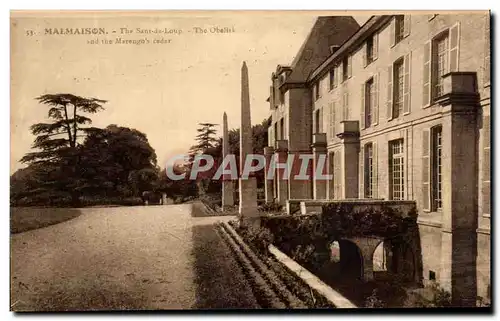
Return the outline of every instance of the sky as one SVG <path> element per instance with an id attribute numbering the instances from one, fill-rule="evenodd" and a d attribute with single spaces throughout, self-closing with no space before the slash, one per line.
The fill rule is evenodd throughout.
<path id="1" fill-rule="evenodd" d="M 240 114 L 240 73 L 242 62 L 246 61 L 249 71 L 252 124 L 261 123 L 269 114 L 268 96 L 271 74 L 278 64 L 289 64 L 304 41 L 318 14 L 311 12 L 218 12 L 192 12 L 188 14 L 177 12 L 108 13 L 42 14 L 12 14 L 11 19 L 11 143 L 10 172 L 26 166 L 18 161 L 24 154 L 30 151 L 34 137 L 29 131 L 29 126 L 35 123 L 48 121 L 46 106 L 38 104 L 34 97 L 50 93 L 68 93 L 107 100 L 104 111 L 92 116 L 93 126 L 102 127 L 112 124 L 134 128 L 145 133 L 151 145 L 156 151 L 159 165 L 163 168 L 171 156 L 184 153 L 193 145 L 199 122 L 222 124 L 223 111 L 227 113 L 229 128 L 239 128 Z M 106 35 L 78 35 L 45 34 L 47 27 L 51 30 L 63 28 L 104 28 Z M 143 34 L 137 30 L 154 30 L 158 28 L 170 32 L 182 30 L 182 34 Z M 150 44 L 116 44 L 116 37 L 125 40 L 149 40 Z M 361 25 L 369 17 L 357 14 L 356 18 Z M 170 43 L 152 43 L 156 39 L 170 40 Z M 225 28 L 231 33 L 211 33 Z M 126 28 L 133 33 L 122 33 Z M 102 44 L 103 39 L 112 44 Z M 328 11 L 320 15 L 332 15 Z M 194 31 L 204 29 L 207 33 Z M 217 129 L 222 132 L 221 124 Z"/>

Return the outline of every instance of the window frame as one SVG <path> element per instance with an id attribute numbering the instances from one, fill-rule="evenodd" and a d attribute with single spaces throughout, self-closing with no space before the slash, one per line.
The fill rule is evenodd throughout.
<path id="1" fill-rule="evenodd" d="M 372 35 L 367 38 L 365 44 L 366 42 L 365 56 L 366 54 L 366 65 L 368 65 L 375 61 L 374 56 L 374 44 L 375 46 L 374 39 L 374 35 Z"/>
<path id="2" fill-rule="evenodd" d="M 442 76 L 447 74 L 449 71 L 450 53 L 450 49 L 449 44 L 450 38 L 449 27 L 432 38 L 431 43 L 431 79 L 430 83 L 431 87 L 431 103 L 434 103 L 440 95 L 437 88 L 440 84 L 442 87 Z M 444 71 L 440 77 L 439 72 L 439 56 L 438 47 L 439 43 L 444 43 L 446 46 L 446 52 L 445 54 L 446 60 L 444 63 Z"/>
<path id="3" fill-rule="evenodd" d="M 393 64 L 392 73 L 393 71 L 392 80 L 393 78 L 392 85 L 392 119 L 396 119 L 403 115 L 404 111 L 404 77 L 405 73 L 404 66 L 404 55 L 396 60 Z M 400 99 L 396 101 L 396 97 Z M 402 83 L 399 81 L 402 80 Z"/>
<path id="4" fill-rule="evenodd" d="M 389 184 L 390 188 L 389 199 L 392 200 L 405 200 L 405 187 L 405 153 L 404 140 L 405 139 L 401 138 L 393 140 L 389 141 Z M 398 173 L 400 174 L 397 183 L 394 175 L 396 171 L 395 170 L 395 160 L 398 160 Z M 400 194 L 397 198 L 395 195 L 396 191 L 395 187 L 397 186 L 401 187 L 396 190 Z M 399 147 L 399 152 L 395 154 L 394 151 L 396 147 Z"/>
<path id="5" fill-rule="evenodd" d="M 350 57 L 346 56 L 342 59 L 342 82 L 343 82 L 347 81 L 349 77 L 348 72 L 349 68 L 348 63 L 349 65 L 349 58 Z"/>
<path id="6" fill-rule="evenodd" d="M 315 81 L 314 88 L 314 92 L 315 100 L 318 100 L 320 97 L 320 85 L 318 80 L 316 83 Z"/>
<path id="7" fill-rule="evenodd" d="M 332 67 L 329 71 L 329 90 L 331 91 L 336 87 L 334 86 L 335 80 L 335 67 Z"/>
<path id="8" fill-rule="evenodd" d="M 373 152 L 373 143 L 365 143 L 364 150 L 364 168 L 363 166 L 364 172 L 364 198 L 373 198 L 374 186 L 374 175 Z"/>
<path id="9" fill-rule="evenodd" d="M 430 128 L 430 166 L 431 200 L 430 206 L 432 212 L 442 211 L 442 190 L 443 192 L 442 171 L 442 125 L 437 125 Z M 438 137 L 439 139 L 439 146 L 438 143 Z"/>
<path id="10" fill-rule="evenodd" d="M 364 98 L 364 106 L 361 107 L 364 108 L 364 128 L 368 128 L 372 126 L 373 124 L 373 115 L 375 87 L 374 77 L 370 77 L 365 83 L 364 93 L 365 97 Z"/>
<path id="11" fill-rule="evenodd" d="M 394 30 L 394 44 L 398 44 L 400 42 L 405 38 L 405 34 L 404 30 L 405 26 L 405 16 L 403 15 L 396 15 L 394 22 L 395 23 Z"/>
<path id="12" fill-rule="evenodd" d="M 314 113 L 315 121 L 315 125 L 314 132 L 315 134 L 320 133 L 320 119 L 321 117 L 320 112 L 321 114 L 320 108 L 317 108 Z"/>

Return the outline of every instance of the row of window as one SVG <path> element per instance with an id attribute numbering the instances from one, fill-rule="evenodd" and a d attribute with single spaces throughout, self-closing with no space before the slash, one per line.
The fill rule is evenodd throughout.
<path id="1" fill-rule="evenodd" d="M 424 209 L 435 211 L 441 209 L 442 205 L 442 130 L 441 126 L 437 126 L 428 131 L 424 132 L 423 173 L 423 177 Z M 403 138 L 389 142 L 389 198 L 393 200 L 405 200 L 405 163 L 404 142 Z M 360 179 L 360 187 L 361 197 L 366 198 L 377 198 L 377 161 L 376 152 L 377 148 L 375 143 L 367 143 L 361 148 L 362 162 L 362 169 Z M 425 135 L 429 135 L 427 139 Z"/>
<path id="2" fill-rule="evenodd" d="M 352 56 L 347 54 L 339 65 L 333 67 L 329 72 L 329 89 L 332 90 L 338 86 L 339 82 L 339 70 L 341 67 L 342 73 L 341 83 L 350 78 L 352 73 Z M 409 15 L 399 15 L 394 17 L 393 21 L 391 23 L 391 46 L 393 46 L 409 35 Z M 365 42 L 364 57 L 364 65 L 365 67 L 377 59 L 379 47 L 378 44 L 378 33 L 375 33 L 367 38 Z M 314 92 L 314 97 L 316 100 L 320 98 L 321 94 L 319 81 L 315 83 L 313 88 Z"/>
<path id="3" fill-rule="evenodd" d="M 424 107 L 428 106 L 443 94 L 443 76 L 449 72 L 458 70 L 458 24 L 440 33 L 425 45 L 424 66 Z M 392 120 L 410 112 L 411 66 L 411 53 L 398 59 L 388 67 L 387 76 L 388 81 L 387 90 L 387 119 Z M 378 75 L 374 75 L 363 84 L 361 90 L 361 124 L 362 129 L 378 124 L 379 114 L 379 92 Z M 335 137 L 335 103 L 330 103 L 329 108 L 329 127 L 330 137 Z M 342 96 L 342 120 L 348 120 L 348 93 L 346 90 Z M 315 132 L 320 132 L 322 128 L 322 107 L 315 111 Z M 316 88 L 316 94 L 320 89 Z"/>

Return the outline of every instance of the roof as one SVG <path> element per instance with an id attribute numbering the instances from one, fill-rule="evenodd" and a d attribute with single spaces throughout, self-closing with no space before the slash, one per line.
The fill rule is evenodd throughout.
<path id="1" fill-rule="evenodd" d="M 341 45 L 361 27 L 352 16 L 319 16 L 316 20 L 308 35 L 299 50 L 296 56 L 290 66 L 292 70 L 291 74 L 287 78 L 287 82 L 305 82 L 308 78 L 310 73 L 316 69 L 331 53 L 330 46 L 335 45 Z"/>
<path id="2" fill-rule="evenodd" d="M 343 43 L 340 48 L 333 53 L 325 60 L 319 65 L 315 69 L 310 75 L 307 81 L 311 81 L 324 74 L 330 65 L 353 50 L 356 47 L 362 43 L 371 33 L 379 28 L 391 19 L 393 15 L 381 15 L 377 16 L 373 16 L 365 22 L 361 28 Z"/>

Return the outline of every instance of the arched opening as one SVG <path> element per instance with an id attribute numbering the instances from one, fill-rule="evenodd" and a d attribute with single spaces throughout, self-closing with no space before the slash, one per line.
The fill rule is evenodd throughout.
<path id="1" fill-rule="evenodd" d="M 351 279 L 363 279 L 363 258 L 360 250 L 356 244 L 350 241 L 346 240 L 340 240 L 339 243 L 340 254 L 339 267 L 339 271 L 342 278 Z"/>
<path id="2" fill-rule="evenodd" d="M 392 252 L 390 248 L 387 248 L 387 242 L 382 241 L 382 242 L 378 243 L 380 244 L 375 248 L 372 259 L 373 261 L 373 271 L 375 272 L 379 272 L 388 271 L 387 265 L 388 266 L 389 257 L 392 256 Z"/>
<path id="3" fill-rule="evenodd" d="M 393 252 L 392 245 L 390 240 L 381 241 L 375 249 L 372 256 L 374 279 L 380 281 L 386 281 L 391 282 L 393 279 L 392 275 L 393 269 Z"/>

